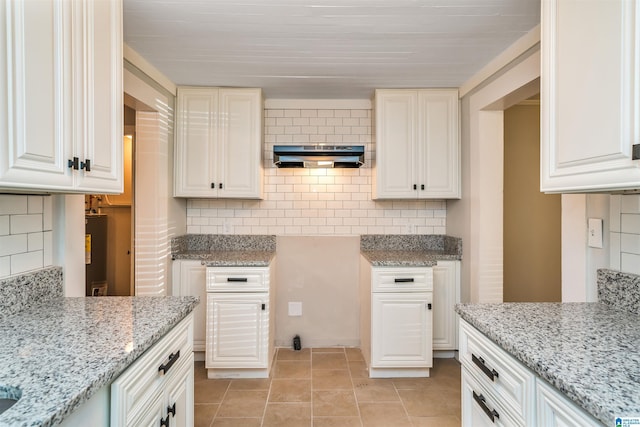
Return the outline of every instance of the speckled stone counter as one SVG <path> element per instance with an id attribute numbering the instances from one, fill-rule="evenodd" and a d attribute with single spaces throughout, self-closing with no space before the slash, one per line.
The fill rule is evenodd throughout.
<path id="1" fill-rule="evenodd" d="M 572 400 L 606 425 L 614 425 L 614 417 L 640 416 L 640 318 L 635 314 L 623 311 L 602 303 L 505 303 L 501 304 L 462 304 L 455 307 L 460 316 Z"/>
<path id="2" fill-rule="evenodd" d="M 360 252 L 373 266 L 400 267 L 430 267 L 436 265 L 438 260 L 460 260 L 462 256 L 462 244 L 461 239 L 450 236 L 440 235 L 362 235 L 360 241 Z"/>
<path id="3" fill-rule="evenodd" d="M 14 315 L 4 318 L 0 325 L 0 393 L 21 395 L 20 401 L 0 416 L 0 426 L 50 426 L 57 425 L 102 387 L 109 384 L 145 351 L 191 312 L 199 301 L 194 297 L 125 297 L 65 298 L 59 297 L 33 305 Z"/>
<path id="4" fill-rule="evenodd" d="M 257 266 L 269 266 L 276 253 L 276 237 L 271 235 L 196 235 L 192 234 L 182 236 L 172 239 L 172 259 L 177 260 L 199 260 L 208 266 Z"/>
<path id="5" fill-rule="evenodd" d="M 27 308 L 52 298 L 63 296 L 62 267 L 50 267 L 36 271 L 6 278 L 0 280 L 0 319 L 7 317 Z"/>

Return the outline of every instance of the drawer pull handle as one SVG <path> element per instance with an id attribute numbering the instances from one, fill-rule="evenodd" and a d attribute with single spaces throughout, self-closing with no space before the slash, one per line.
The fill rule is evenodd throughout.
<path id="1" fill-rule="evenodd" d="M 410 283 L 414 282 L 414 278 L 395 278 L 394 281 L 396 283 Z"/>
<path id="2" fill-rule="evenodd" d="M 474 399 L 489 418 L 492 422 L 495 422 L 495 418 L 499 418 L 499 415 L 497 411 L 493 410 L 492 410 L 485 404 L 486 400 L 482 394 L 478 395 L 474 390 L 473 393 L 473 397 Z"/>
<path id="3" fill-rule="evenodd" d="M 176 414 L 176 403 L 174 402 L 172 406 L 168 406 L 167 409 L 167 417 L 168 417 L 170 413 L 174 418 Z"/>
<path id="4" fill-rule="evenodd" d="M 243 278 L 229 277 L 228 279 L 227 277 L 227 282 L 248 282 L 248 280 L 247 278 Z"/>
<path id="5" fill-rule="evenodd" d="M 161 418 L 160 423 L 160 427 L 169 427 L 170 425 L 170 415 L 167 415 L 167 417 L 163 419 L 164 418 Z"/>
<path id="6" fill-rule="evenodd" d="M 171 353 L 168 358 L 168 362 L 159 366 L 158 371 L 164 373 L 162 374 L 167 374 L 169 370 L 175 363 L 179 358 L 180 356 L 180 351 L 175 352 L 177 353 Z"/>
<path id="7" fill-rule="evenodd" d="M 479 357 L 472 353 L 472 359 L 473 363 L 477 365 L 487 377 L 494 381 L 499 375 L 497 371 L 489 369 L 485 364 L 485 362 L 483 358 Z"/>

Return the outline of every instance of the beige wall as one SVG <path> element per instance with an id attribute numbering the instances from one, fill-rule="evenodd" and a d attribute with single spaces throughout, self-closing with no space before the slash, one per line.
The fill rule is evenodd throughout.
<path id="1" fill-rule="evenodd" d="M 504 285 L 503 289 L 505 302 L 561 301 L 561 195 L 546 195 L 539 192 L 540 157 L 539 152 L 540 134 L 540 105 L 517 105 L 504 111 Z"/>
<path id="2" fill-rule="evenodd" d="M 355 346 L 360 345 L 359 330 L 359 236 L 282 236 L 277 238 L 276 346 L 291 346 L 292 339 L 297 333 L 301 337 L 303 347 L 334 346 L 338 345 Z M 288 317 L 288 302 L 302 302 L 302 317 Z"/>

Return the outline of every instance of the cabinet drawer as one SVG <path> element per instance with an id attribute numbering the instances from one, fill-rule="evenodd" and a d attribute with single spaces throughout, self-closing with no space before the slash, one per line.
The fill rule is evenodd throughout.
<path id="1" fill-rule="evenodd" d="M 534 374 L 508 354 L 466 322 L 461 319 L 460 324 L 460 361 L 478 380 L 488 390 L 499 399 L 503 406 L 508 408 L 522 423 L 529 424 L 534 420 L 535 410 L 533 406 L 535 389 L 535 378 Z"/>
<path id="2" fill-rule="evenodd" d="M 411 267 L 401 268 L 381 268 L 377 267 L 372 269 L 372 292 L 401 292 L 408 291 L 412 292 L 419 291 L 433 291 L 433 268 L 415 268 Z"/>
<path id="3" fill-rule="evenodd" d="M 514 417 L 512 413 L 502 405 L 498 398 L 482 385 L 482 381 L 478 381 L 468 370 L 465 365 L 462 368 L 461 390 L 462 398 L 462 418 L 461 423 L 462 427 L 524 426 L 525 424 L 518 417 Z"/>
<path id="4" fill-rule="evenodd" d="M 113 383 L 111 387 L 112 415 L 112 425 L 130 425 L 132 418 L 137 416 L 144 407 L 148 406 L 151 400 L 173 377 L 175 373 L 181 370 L 181 366 L 188 361 L 192 361 L 193 323 L 193 315 L 190 314 L 165 336 L 139 358 L 121 375 Z"/>
<path id="5" fill-rule="evenodd" d="M 206 292 L 265 292 L 269 290 L 269 267 L 239 268 L 220 268 L 208 267 L 206 273 Z"/>

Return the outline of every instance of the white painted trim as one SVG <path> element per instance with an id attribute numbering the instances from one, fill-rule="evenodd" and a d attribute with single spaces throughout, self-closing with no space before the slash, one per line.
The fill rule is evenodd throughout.
<path id="1" fill-rule="evenodd" d="M 150 77 L 168 91 L 175 96 L 176 94 L 176 84 L 174 83 L 166 76 L 151 64 L 137 52 L 125 43 L 123 45 L 123 51 L 124 59 L 132 64 Z"/>
<path id="2" fill-rule="evenodd" d="M 491 61 L 477 73 L 459 87 L 459 97 L 461 98 L 478 86 L 489 77 L 496 73 L 525 52 L 539 43 L 541 39 L 540 34 L 541 27 L 538 25 L 515 42 Z"/>
<path id="3" fill-rule="evenodd" d="M 367 99 L 265 99 L 265 109 L 371 109 L 372 107 L 371 100 Z"/>
<path id="4" fill-rule="evenodd" d="M 464 197 L 469 198 L 469 213 L 470 229 L 468 236 L 462 236 L 468 249 L 468 283 L 471 302 L 502 302 L 503 290 L 503 146 L 503 109 L 530 97 L 535 93 L 535 83 L 540 76 L 540 52 L 535 52 L 489 84 L 470 96 L 469 122 L 470 136 L 468 154 L 473 159 L 469 168 L 469 187 Z"/>
<path id="5" fill-rule="evenodd" d="M 562 247 L 561 251 L 562 263 L 562 302 L 583 302 L 587 301 L 586 285 L 587 281 L 587 226 L 586 222 L 587 214 L 587 202 L 585 194 L 562 194 L 561 203 L 561 235 Z"/>

